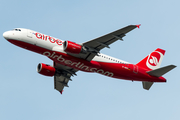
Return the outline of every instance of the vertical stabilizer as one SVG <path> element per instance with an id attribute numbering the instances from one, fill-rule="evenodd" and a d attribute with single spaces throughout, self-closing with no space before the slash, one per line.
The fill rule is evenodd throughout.
<path id="1" fill-rule="evenodd" d="M 143 59 L 143 60 L 136 64 L 137 65 L 146 69 L 148 70 L 146 71 L 150 70 L 153 70 L 159 68 L 161 64 L 163 57 L 165 53 L 165 50 L 158 48 L 156 50 Z"/>

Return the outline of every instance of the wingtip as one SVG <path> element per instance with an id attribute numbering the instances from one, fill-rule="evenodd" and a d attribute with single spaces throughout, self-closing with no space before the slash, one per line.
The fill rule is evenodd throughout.
<path id="1" fill-rule="evenodd" d="M 136 25 L 136 27 L 140 28 L 141 24 L 137 24 L 139 25 Z"/>
<path id="2" fill-rule="evenodd" d="M 178 66 L 175 65 L 172 65 L 174 68 Z"/>
<path id="3" fill-rule="evenodd" d="M 61 93 L 59 94 L 62 94 L 64 90 L 63 90 L 59 92 Z"/>

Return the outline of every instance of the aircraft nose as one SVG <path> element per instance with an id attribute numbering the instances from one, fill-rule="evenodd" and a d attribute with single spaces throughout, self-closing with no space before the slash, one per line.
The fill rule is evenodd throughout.
<path id="1" fill-rule="evenodd" d="M 8 32 L 4 32 L 3 35 L 3 36 L 6 40 L 7 38 L 8 40 L 9 34 Z"/>

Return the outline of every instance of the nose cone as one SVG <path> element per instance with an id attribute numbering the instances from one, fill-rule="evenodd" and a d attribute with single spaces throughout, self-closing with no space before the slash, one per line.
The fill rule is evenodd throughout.
<path id="1" fill-rule="evenodd" d="M 9 35 L 9 32 L 4 32 L 3 35 L 4 38 L 7 39 L 8 39 Z"/>

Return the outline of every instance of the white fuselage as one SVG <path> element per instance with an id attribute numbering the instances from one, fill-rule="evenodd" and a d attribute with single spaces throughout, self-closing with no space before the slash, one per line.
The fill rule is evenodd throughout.
<path id="1" fill-rule="evenodd" d="M 19 28 L 9 31 L 6 32 L 2 35 L 7 39 L 13 39 L 17 40 L 31 44 L 47 49 L 47 50 L 56 51 L 67 54 L 63 49 L 63 46 L 62 46 L 64 42 L 63 40 L 52 37 L 35 31 L 27 29 Z M 101 53 L 100 53 L 94 57 L 93 60 L 96 61 L 101 62 L 118 63 L 128 64 L 128 62 L 112 57 Z M 20 30 L 22 31 L 19 31 Z"/>

